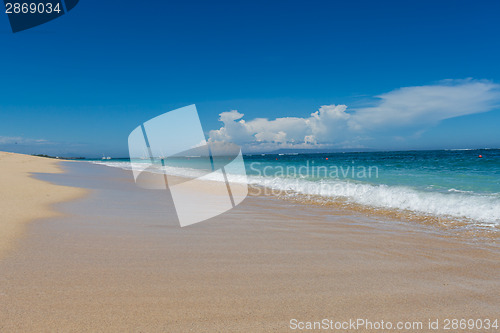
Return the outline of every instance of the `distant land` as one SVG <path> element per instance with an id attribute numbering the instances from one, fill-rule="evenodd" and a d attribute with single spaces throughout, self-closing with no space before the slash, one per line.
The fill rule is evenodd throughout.
<path id="1" fill-rule="evenodd" d="M 500 148 L 459 148 L 445 149 L 447 148 L 439 149 L 387 149 L 389 150 L 370 148 L 350 148 L 328 149 L 295 149 L 280 149 L 272 151 L 266 152 L 256 153 L 258 152 L 250 153 L 246 153 L 243 155 L 266 155 L 289 154 L 313 154 L 336 153 L 345 153 L 368 152 L 386 152 L 390 151 L 394 152 L 401 151 L 442 151 L 479 150 L 495 150 Z"/>
<path id="2" fill-rule="evenodd" d="M 55 159 L 72 160 L 82 160 L 86 158 L 84 157 L 66 157 L 52 156 L 44 154 L 32 154 L 32 156 L 48 158 Z"/>
<path id="3" fill-rule="evenodd" d="M 377 149 L 365 148 L 355 148 L 333 149 L 296 149 L 290 148 L 292 149 L 280 149 L 260 154 L 270 155 L 277 154 L 313 154 L 332 153 L 355 152 L 373 152 L 378 151 Z M 260 153 L 254 153 L 252 154 L 244 154 L 247 155 L 257 155 Z"/>

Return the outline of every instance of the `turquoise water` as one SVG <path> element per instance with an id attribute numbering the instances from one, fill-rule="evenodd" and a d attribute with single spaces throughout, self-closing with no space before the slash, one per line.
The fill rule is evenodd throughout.
<path id="1" fill-rule="evenodd" d="M 478 150 L 403 151 L 397 152 L 375 152 L 310 154 L 244 155 L 247 176 L 234 173 L 229 166 L 226 170 L 232 181 L 247 182 L 251 183 L 282 191 L 286 191 L 291 195 L 309 195 L 334 200 L 341 199 L 345 201 L 374 207 L 409 211 L 425 215 L 444 216 L 492 226 L 500 225 L 500 149 L 484 149 Z M 207 174 L 210 170 L 200 170 L 207 162 L 199 157 L 173 159 L 164 167 L 158 165 L 159 172 L 193 176 Z M 96 162 L 112 166 L 127 169 L 146 161 L 138 160 L 116 159 Z"/>
<path id="2" fill-rule="evenodd" d="M 299 177 L 315 181 L 325 179 L 329 176 L 337 176 L 342 179 L 347 179 L 363 181 L 372 184 L 382 184 L 394 186 L 404 185 L 420 190 L 445 192 L 450 191 L 471 191 L 478 194 L 500 194 L 500 149 L 490 150 L 417 151 L 389 152 L 315 154 L 248 156 L 244 156 L 247 165 L 247 174 L 252 175 L 259 173 L 252 169 L 262 169 L 266 166 L 270 166 L 277 172 L 292 165 L 298 167 L 307 165 L 310 169 L 309 173 L 305 172 L 297 172 Z M 361 171 L 372 167 L 372 173 L 364 179 Z M 335 175 L 336 166 L 340 171 Z M 324 172 L 325 168 L 334 172 Z M 253 163 L 254 168 L 248 166 Z M 273 169 L 268 169 L 270 174 Z M 480 154 L 483 158 L 477 158 Z M 376 173 L 378 168 L 378 178 Z"/>

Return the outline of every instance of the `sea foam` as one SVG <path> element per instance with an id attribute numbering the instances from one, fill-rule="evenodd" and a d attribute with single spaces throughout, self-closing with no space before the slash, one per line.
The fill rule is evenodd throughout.
<path id="1" fill-rule="evenodd" d="M 326 179 L 315 181 L 297 178 L 246 176 L 233 174 L 227 169 L 228 175 L 233 182 L 243 182 L 247 179 L 249 184 L 276 190 L 289 195 L 302 195 L 334 200 L 340 199 L 352 203 L 378 208 L 409 211 L 420 214 L 471 220 L 482 225 L 493 226 L 500 226 L 500 194 L 496 193 L 490 194 L 477 194 L 471 191 L 461 191 L 451 188 L 447 193 L 427 191 L 404 186 L 362 183 L 354 181 L 335 179 Z M 204 172 L 195 169 L 172 167 L 163 167 L 159 165 L 150 171 L 176 176 L 194 178 L 205 175 L 204 179 L 218 181 L 216 177 L 212 178 Z M 92 163 L 131 170 L 133 165 L 129 162 L 97 161 Z"/>

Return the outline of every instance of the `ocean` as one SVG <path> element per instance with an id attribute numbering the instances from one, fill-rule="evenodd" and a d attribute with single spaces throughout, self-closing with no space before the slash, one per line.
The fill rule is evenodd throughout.
<path id="1" fill-rule="evenodd" d="M 250 184 L 277 191 L 282 195 L 293 197 L 307 197 L 309 202 L 314 201 L 361 205 L 365 207 L 407 213 L 427 217 L 445 218 L 484 228 L 500 228 L 500 149 L 405 151 L 307 154 L 266 154 L 244 155 L 246 175 L 239 174 L 229 167 L 225 170 L 232 181 L 241 182 L 246 181 Z M 158 164 L 153 172 L 165 172 L 172 175 L 191 177 L 206 176 L 212 170 L 204 170 L 205 160 L 192 155 L 191 157 L 171 159 L 165 166 Z M 112 160 L 94 160 L 90 162 L 130 170 L 134 165 L 139 166 L 149 160 L 110 159 Z"/>

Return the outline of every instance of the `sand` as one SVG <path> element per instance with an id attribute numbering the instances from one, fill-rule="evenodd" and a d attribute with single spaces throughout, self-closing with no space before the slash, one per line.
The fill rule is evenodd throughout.
<path id="1" fill-rule="evenodd" d="M 17 239 L 22 235 L 27 223 L 36 219 L 58 215 L 56 211 L 51 208 L 52 204 L 73 199 L 82 195 L 85 191 L 81 189 L 54 185 L 35 179 L 29 175 L 34 172 L 51 173 L 57 173 L 61 172 L 56 160 L 12 153 L 0 152 L 0 234 L 0 258 L 15 245 Z"/>
<path id="2" fill-rule="evenodd" d="M 363 318 L 373 322 L 422 321 L 422 329 L 405 330 L 409 332 L 430 332 L 427 322 L 439 320 L 439 331 L 444 331 L 445 319 L 499 319 L 500 298 L 500 255 L 497 248 L 444 234 L 429 227 L 380 219 L 353 212 L 303 205 L 269 197 L 249 197 L 235 209 L 211 220 L 180 229 L 166 192 L 137 189 L 126 171 L 72 162 L 63 184 L 92 188 L 92 194 L 82 199 L 56 206 L 66 215 L 41 220 L 31 224 L 17 248 L 0 262 L 0 331 L 89 332 L 289 332 L 294 319 L 302 322 L 328 320 L 346 322 Z M 374 331 L 361 328 L 347 331 Z M 53 175 L 49 179 L 55 180 L 61 176 Z"/>

